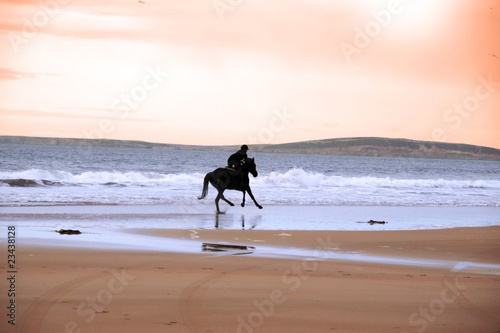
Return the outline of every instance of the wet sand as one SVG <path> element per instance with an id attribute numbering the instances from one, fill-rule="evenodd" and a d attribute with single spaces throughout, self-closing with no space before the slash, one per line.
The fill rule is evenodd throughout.
<path id="1" fill-rule="evenodd" d="M 500 227 L 408 231 L 360 231 L 192 230 L 126 230 L 133 234 L 148 234 L 166 242 L 173 239 L 195 241 L 200 251 L 185 253 L 150 251 L 105 250 L 23 245 L 17 247 L 16 302 L 16 326 L 9 325 L 4 314 L 0 323 L 0 332 L 398 332 L 500 332 L 500 276 L 496 269 L 471 272 L 462 269 L 467 262 L 500 265 Z M 333 259 L 324 253 L 355 253 L 391 257 L 450 261 L 458 263 L 452 268 L 403 265 Z M 203 242 L 227 244 L 245 244 L 255 248 L 255 252 L 266 246 L 293 251 L 299 249 L 322 250 L 303 257 L 271 258 L 255 255 L 250 247 L 248 251 L 203 252 L 200 247 Z M 2 276 L 2 311 L 6 314 L 8 281 Z M 6 244 L 2 243 L 3 258 L 7 258 Z M 6 259 L 0 266 L 5 273 Z"/>
<path id="2" fill-rule="evenodd" d="M 387 230 L 423 230 L 449 228 L 495 226 L 500 225 L 500 207 L 425 207 L 415 206 L 411 207 L 401 206 L 266 206 L 261 210 L 250 204 L 243 208 L 238 206 L 230 207 L 224 203 L 221 208 L 226 214 L 215 214 L 215 207 L 213 201 L 206 204 L 176 206 L 168 205 L 84 205 L 38 206 L 0 207 L 3 222 L 31 228 L 97 228 L 101 229 L 112 228 L 125 229 L 129 228 L 142 229 L 215 229 L 296 230 L 354 230 L 358 231 Z M 365 222 L 371 220 L 388 221 L 386 225 L 370 225 Z"/>

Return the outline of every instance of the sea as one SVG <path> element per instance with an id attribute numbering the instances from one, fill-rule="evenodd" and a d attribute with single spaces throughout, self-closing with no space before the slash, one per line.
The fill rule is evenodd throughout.
<path id="1" fill-rule="evenodd" d="M 164 205 L 187 204 L 213 204 L 212 200 L 199 201 L 205 174 L 225 164 L 231 152 L 223 151 L 171 150 L 161 149 L 78 147 L 27 145 L 1 145 L 0 150 L 0 206 L 61 205 L 130 205 L 153 204 Z M 249 150 L 248 157 L 254 157 L 259 175 L 251 180 L 251 188 L 258 200 L 268 205 L 399 206 L 445 206 L 458 207 L 469 206 L 500 207 L 500 161 L 339 156 L 298 154 L 253 153 Z M 211 192 L 215 195 L 215 189 L 211 188 Z"/>
<path id="2" fill-rule="evenodd" d="M 330 220 L 322 215 L 323 226 L 351 214 L 349 223 L 360 222 L 375 218 L 384 219 L 395 217 L 390 214 L 371 214 L 359 215 L 359 212 L 381 210 L 388 213 L 388 207 L 404 211 L 398 215 L 414 216 L 418 210 L 404 210 L 408 208 L 427 208 L 429 218 L 440 212 L 456 212 L 456 216 L 473 216 L 474 225 L 500 225 L 500 161 L 476 160 L 336 156 L 307 154 L 287 154 L 252 152 L 251 147 L 248 156 L 255 158 L 258 174 L 256 178 L 250 177 L 250 183 L 254 196 L 264 209 L 259 211 L 248 197 L 245 211 L 240 206 L 242 194 L 236 191 L 226 191 L 225 196 L 235 204 L 234 209 L 221 201 L 221 210 L 242 214 L 266 214 L 274 206 L 274 217 L 286 211 L 292 219 L 305 211 L 301 207 L 317 207 L 313 210 L 330 216 Z M 162 207 L 184 207 L 182 213 L 189 213 L 189 209 L 214 215 L 216 190 L 211 187 L 206 198 L 200 201 L 204 175 L 226 164 L 230 151 L 179 150 L 161 149 L 27 145 L 5 144 L 0 147 L 0 214 L 15 220 L 21 208 L 37 208 L 37 212 L 52 212 L 57 207 L 101 207 L 101 217 L 111 207 L 121 207 L 122 215 L 140 211 L 142 206 L 161 215 Z M 254 224 L 263 224 L 261 216 Z M 459 226 L 448 221 L 448 226 Z M 446 208 L 439 212 L 434 208 Z"/>

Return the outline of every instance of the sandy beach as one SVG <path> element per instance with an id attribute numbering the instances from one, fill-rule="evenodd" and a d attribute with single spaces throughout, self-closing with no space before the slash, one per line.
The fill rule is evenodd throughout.
<path id="1" fill-rule="evenodd" d="M 500 13 L 500 0 L 245 1 L 241 0 L 167 1 L 0 0 L 0 32 L 3 36 L 0 73 L 0 333 L 500 333 Z"/>
<path id="2" fill-rule="evenodd" d="M 500 227 L 483 227 L 405 231 L 317 231 L 153 229 L 143 230 L 126 230 L 127 234 L 146 236 L 167 241 L 174 239 L 194 242 L 200 251 L 187 253 L 93 249 L 23 245 L 16 248 L 15 298 L 15 325 L 9 324 L 7 293 L 10 281 L 2 276 L 2 307 L 4 314 L 0 326 L 2 332 L 319 332 L 500 332 Z M 202 243 L 237 244 L 248 246 L 246 250 L 202 251 Z M 364 255 L 368 258 L 404 258 L 403 264 L 363 260 L 340 259 L 339 254 Z M 259 255 L 259 249 L 267 247 L 294 254 L 287 257 Z M 2 260 L 1 270 L 6 273 L 6 260 Z M 2 252 L 7 259 L 6 244 L 2 244 Z M 441 262 L 448 263 L 441 266 L 424 264 Z M 474 263 L 483 265 L 468 270 Z"/>

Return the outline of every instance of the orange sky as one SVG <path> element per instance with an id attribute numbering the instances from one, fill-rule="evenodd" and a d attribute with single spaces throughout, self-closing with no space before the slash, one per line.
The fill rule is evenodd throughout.
<path id="1" fill-rule="evenodd" d="M 124 139 L 171 143 L 202 144 L 278 143 L 341 137 L 374 136 L 467 143 L 500 148 L 500 0 L 279 0 L 145 0 L 145 5 L 136 0 L 0 0 L 0 135 L 16 135 Z"/>

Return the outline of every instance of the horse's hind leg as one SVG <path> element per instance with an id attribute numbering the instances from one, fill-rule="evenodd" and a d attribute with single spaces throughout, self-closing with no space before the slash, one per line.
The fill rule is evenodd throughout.
<path id="1" fill-rule="evenodd" d="M 220 213 L 219 205 L 219 201 L 221 196 L 220 191 L 215 200 L 216 210 L 217 208 L 217 213 Z"/>
<path id="2" fill-rule="evenodd" d="M 234 204 L 228 200 L 222 195 L 222 197 L 221 198 L 231 206 L 234 206 Z"/>
<path id="3" fill-rule="evenodd" d="M 228 200 L 223 196 L 223 191 L 219 191 L 219 192 L 215 200 L 215 204 L 217 209 L 217 213 L 220 213 L 219 204 L 219 200 L 222 199 L 226 202 L 231 206 L 234 206 L 234 204 Z"/>

